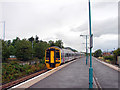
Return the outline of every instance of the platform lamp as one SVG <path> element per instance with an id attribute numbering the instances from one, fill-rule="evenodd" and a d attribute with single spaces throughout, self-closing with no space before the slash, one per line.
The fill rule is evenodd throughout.
<path id="1" fill-rule="evenodd" d="M 86 37 L 86 66 L 87 64 L 88 59 L 88 55 L 87 44 L 88 44 L 87 41 L 87 37 L 88 35 L 79 35 L 83 37 L 84 36 Z M 85 43 L 84 42 L 84 44 L 85 44 Z"/>

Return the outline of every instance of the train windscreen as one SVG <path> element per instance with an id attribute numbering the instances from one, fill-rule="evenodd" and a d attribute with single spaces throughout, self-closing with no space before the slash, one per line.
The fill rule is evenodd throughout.
<path id="1" fill-rule="evenodd" d="M 56 52 L 56 58 L 60 58 L 60 54 L 58 50 Z"/>
<path id="2" fill-rule="evenodd" d="M 46 59 L 49 59 L 50 55 L 50 51 L 47 51 L 46 54 Z"/>

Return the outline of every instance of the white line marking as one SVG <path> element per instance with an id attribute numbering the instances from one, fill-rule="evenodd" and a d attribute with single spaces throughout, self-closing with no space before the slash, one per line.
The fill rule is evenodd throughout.
<path id="1" fill-rule="evenodd" d="M 94 77 L 93 79 L 93 84 L 94 82 L 95 86 L 94 88 L 98 88 L 97 87 Z"/>

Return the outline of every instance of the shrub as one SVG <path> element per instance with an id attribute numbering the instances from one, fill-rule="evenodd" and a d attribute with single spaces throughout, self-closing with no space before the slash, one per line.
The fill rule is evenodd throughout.
<path id="1" fill-rule="evenodd" d="M 98 57 L 98 59 L 104 60 L 104 58 L 102 57 Z"/>
<path id="2" fill-rule="evenodd" d="M 99 49 L 94 52 L 94 57 L 101 57 L 102 56 L 102 52 L 101 49 Z"/>
<path id="3" fill-rule="evenodd" d="M 3 63 L 2 66 L 2 83 L 4 84 L 9 82 L 20 78 L 24 76 L 28 75 L 37 71 L 39 71 L 45 68 L 45 64 L 39 63 L 38 63 L 34 65 L 26 65 L 28 64 L 24 65 L 20 65 L 20 64 L 16 62 L 13 62 L 9 63 Z"/>
<path id="4" fill-rule="evenodd" d="M 106 62 L 111 63 L 111 61 L 109 60 L 105 60 Z"/>
<path id="5" fill-rule="evenodd" d="M 114 58 L 115 57 L 111 55 L 109 56 L 104 56 L 104 59 L 112 61 Z"/>

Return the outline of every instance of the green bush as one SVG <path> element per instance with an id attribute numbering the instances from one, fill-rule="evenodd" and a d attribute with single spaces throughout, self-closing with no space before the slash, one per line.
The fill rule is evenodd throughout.
<path id="1" fill-rule="evenodd" d="M 28 64 L 24 65 L 20 65 L 20 64 L 16 62 L 13 62 L 9 63 L 3 63 L 2 66 L 2 82 L 3 84 L 7 83 L 11 81 L 13 81 L 20 78 L 33 73 L 37 71 L 39 71 L 45 68 L 45 64 L 39 63 L 41 64 L 38 63 L 34 65 L 26 65 Z"/>
<path id="2" fill-rule="evenodd" d="M 101 57 L 102 56 L 102 52 L 101 49 L 99 49 L 94 52 L 94 57 Z"/>
<path id="3" fill-rule="evenodd" d="M 42 58 L 40 62 L 44 64 L 45 64 L 45 57 L 43 57 L 43 60 Z"/>
<path id="4" fill-rule="evenodd" d="M 111 62 L 114 58 L 114 56 L 110 55 L 108 56 L 104 56 L 105 61 L 106 60 L 110 60 Z"/>
<path id="5" fill-rule="evenodd" d="M 109 60 L 105 60 L 106 62 L 111 63 L 111 61 Z"/>

